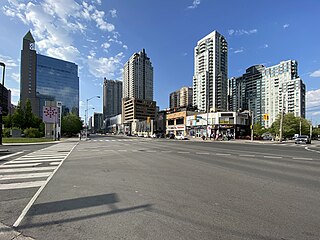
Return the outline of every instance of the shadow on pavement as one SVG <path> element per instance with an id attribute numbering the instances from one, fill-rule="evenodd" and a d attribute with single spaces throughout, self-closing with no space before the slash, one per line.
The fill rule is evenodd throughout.
<path id="1" fill-rule="evenodd" d="M 114 204 L 120 201 L 116 193 L 110 193 L 112 194 L 107 194 L 85 197 L 78 198 L 46 203 L 36 204 L 31 208 L 25 220 L 24 219 L 25 224 L 22 223 L 17 229 L 19 230 L 31 228 L 43 227 L 73 222 L 101 217 L 130 211 L 141 210 L 149 210 L 152 206 L 151 204 L 147 204 L 124 208 L 119 208 Z M 88 208 L 93 207 L 102 206 L 107 205 L 110 210 L 97 213 L 90 214 L 66 218 L 64 214 L 56 216 L 59 218 L 59 216 L 64 217 L 61 219 L 55 218 L 49 221 L 43 222 L 38 222 L 33 217 L 40 215 L 62 212 Z M 7 231 L 4 229 L 0 229 L 0 231 Z"/>

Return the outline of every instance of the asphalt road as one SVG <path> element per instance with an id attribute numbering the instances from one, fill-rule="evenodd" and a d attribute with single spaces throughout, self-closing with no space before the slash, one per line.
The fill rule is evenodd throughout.
<path id="1" fill-rule="evenodd" d="M 73 150 L 46 186 L 16 229 L 24 235 L 37 239 L 207 239 L 320 239 L 320 152 L 306 150 L 304 145 L 289 144 L 285 145 L 223 142 L 201 142 L 119 137 L 113 136 L 97 136 L 88 141 L 81 141 Z M 0 190 L 1 204 L 11 201 L 0 221 L 10 226 L 19 215 L 17 211 L 8 211 L 15 206 L 18 210 L 29 201 L 37 188 L 14 190 Z M 15 191 L 24 191 L 29 194 L 15 195 Z M 24 196 L 23 200 L 18 196 Z"/>

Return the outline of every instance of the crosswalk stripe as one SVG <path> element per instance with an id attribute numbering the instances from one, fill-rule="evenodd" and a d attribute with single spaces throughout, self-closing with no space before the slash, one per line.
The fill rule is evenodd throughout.
<path id="1" fill-rule="evenodd" d="M 33 160 L 17 160 L 13 162 L 10 163 L 10 164 L 16 164 L 25 163 L 41 162 L 47 162 L 60 161 L 64 159 L 62 158 L 52 158 L 54 159 L 49 159 L 37 160 L 39 159 Z M 4 164 L 9 164 L 8 162 Z"/>
<path id="2" fill-rule="evenodd" d="M 45 184 L 47 182 L 45 181 L 34 181 L 32 182 L 15 183 L 1 184 L 0 185 L 0 190 L 16 189 L 27 188 L 39 187 Z"/>
<path id="3" fill-rule="evenodd" d="M 0 180 L 8 180 L 21 179 L 34 178 L 38 178 L 47 177 L 52 173 L 50 172 L 42 172 L 40 173 L 33 173 L 25 174 L 27 173 L 20 174 L 4 175 L 0 175 Z"/>
<path id="4" fill-rule="evenodd" d="M 1 165 L 0 168 L 0 169 L 13 168 L 28 167 L 32 167 L 37 166 L 42 164 L 40 163 L 36 163 L 20 164 L 10 164 L 6 163 L 5 165 Z"/>
<path id="5" fill-rule="evenodd" d="M 44 171 L 53 170 L 57 167 L 32 167 L 28 168 L 23 168 L 7 169 L 0 169 L 0 173 L 4 173 L 21 172 L 25 172 L 40 171 Z"/>
<path id="6" fill-rule="evenodd" d="M 55 154 L 53 157 L 52 154 L 49 155 L 29 155 L 20 157 L 17 159 L 22 159 L 37 158 L 39 159 L 44 158 L 55 158 L 59 157 L 63 158 L 68 155 L 66 154 L 61 155 Z"/>
<path id="7" fill-rule="evenodd" d="M 52 162 L 48 165 L 56 166 L 60 164 L 60 162 Z"/>

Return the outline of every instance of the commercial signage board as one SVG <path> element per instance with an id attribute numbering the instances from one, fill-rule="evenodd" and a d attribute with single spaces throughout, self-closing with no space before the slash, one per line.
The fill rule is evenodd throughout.
<path id="1" fill-rule="evenodd" d="M 44 106 L 43 109 L 43 122 L 48 123 L 56 123 L 58 118 L 58 107 L 48 107 Z"/>

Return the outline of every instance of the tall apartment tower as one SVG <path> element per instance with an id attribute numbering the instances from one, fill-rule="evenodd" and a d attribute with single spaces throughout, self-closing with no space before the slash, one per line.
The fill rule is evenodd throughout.
<path id="1" fill-rule="evenodd" d="M 21 104 L 25 104 L 26 99 L 29 99 L 31 103 L 33 113 L 38 116 L 39 114 L 39 101 L 36 95 L 36 74 L 37 56 L 35 48 L 35 41 L 30 31 L 24 36 L 23 40 L 23 44 L 21 52 L 21 57 L 20 80 L 20 100 Z"/>
<path id="2" fill-rule="evenodd" d="M 106 80 L 108 79 L 104 78 L 103 93 L 103 116 L 104 120 L 105 118 L 121 114 L 122 110 L 122 104 L 121 106 L 122 100 L 122 81 L 110 80 Z"/>
<path id="3" fill-rule="evenodd" d="M 123 80 L 123 98 L 134 98 L 146 100 L 153 100 L 153 69 L 152 64 L 144 49 L 138 53 L 134 53 L 130 58 L 124 65 Z"/>
<path id="4" fill-rule="evenodd" d="M 171 109 L 176 108 L 188 107 L 192 106 L 193 100 L 192 102 L 193 91 L 192 87 L 182 87 L 182 88 L 170 94 L 170 100 L 169 98 L 170 103 L 170 107 Z"/>
<path id="5" fill-rule="evenodd" d="M 265 100 L 265 112 L 269 114 L 269 120 L 265 122 L 265 127 L 270 127 L 282 111 L 286 113 L 292 112 L 296 117 L 300 117 L 305 118 L 305 94 L 306 90 L 305 85 L 298 75 L 298 65 L 297 61 L 291 60 L 283 61 L 276 65 L 266 68 L 263 74 L 262 79 L 264 83 L 265 87 L 264 102 Z"/>
<path id="6" fill-rule="evenodd" d="M 196 107 L 201 111 L 209 111 L 213 112 L 218 111 L 227 111 L 228 89 L 228 45 L 225 37 L 216 31 L 214 31 L 206 36 L 198 42 L 194 50 L 194 66 L 193 89 L 193 106 Z"/>
<path id="7" fill-rule="evenodd" d="M 264 96 L 264 83 L 262 80 L 262 75 L 265 69 L 264 65 L 255 65 L 246 69 L 246 73 L 241 76 L 236 78 L 234 77 L 229 79 L 229 103 L 228 105 L 229 111 L 239 111 L 249 110 L 253 115 L 255 124 L 258 122 L 264 125 L 263 118 L 263 114 L 265 113 Z"/>
<path id="8" fill-rule="evenodd" d="M 123 78 L 123 88 L 122 111 L 122 122 L 129 125 L 136 120 L 138 121 L 151 120 L 155 118 L 156 104 L 153 100 L 153 69 L 152 64 L 144 49 L 138 53 L 134 53 L 130 58 L 124 65 Z M 131 125 L 131 131 L 136 131 L 133 125 Z"/>

